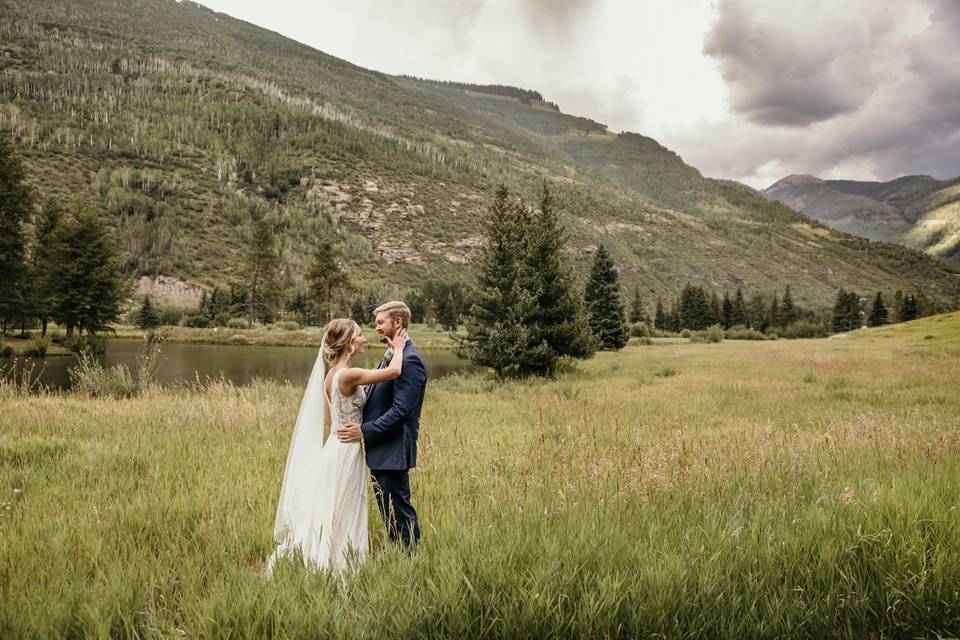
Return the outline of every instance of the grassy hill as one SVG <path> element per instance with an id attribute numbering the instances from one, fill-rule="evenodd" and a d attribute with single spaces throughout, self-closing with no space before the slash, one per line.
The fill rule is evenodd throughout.
<path id="1" fill-rule="evenodd" d="M 571 237 L 569 256 L 584 275 L 597 243 L 604 242 L 616 257 L 626 287 L 640 286 L 644 296 L 674 295 L 687 281 L 713 288 L 768 292 L 790 284 L 801 305 L 826 305 L 840 286 L 865 291 L 921 288 L 946 301 L 960 295 L 960 272 L 935 259 L 895 245 L 867 241 L 829 228 L 740 184 L 710 180 L 652 139 L 635 133 L 615 133 L 588 118 L 565 114 L 536 92 L 391 77 L 353 65 L 279 35 L 191 3 L 156 0 L 66 2 L 6 0 L 0 24 L 0 130 L 14 139 L 39 193 L 95 205 L 113 229 L 130 277 L 166 275 L 210 287 L 243 278 L 243 251 L 253 219 L 269 219 L 279 242 L 288 291 L 302 287 L 312 244 L 322 237 L 336 241 L 358 286 L 397 294 L 427 277 L 462 278 L 478 244 L 479 218 L 500 181 L 532 201 L 545 179 L 553 186 Z"/>
<path id="2" fill-rule="evenodd" d="M 821 180 L 812 176 L 788 176 L 763 191 L 763 195 L 797 209 L 834 228 L 871 239 L 895 242 L 960 264 L 960 178 L 941 182 L 928 176 L 906 176 L 887 182 L 869 182 L 842 180 Z"/>

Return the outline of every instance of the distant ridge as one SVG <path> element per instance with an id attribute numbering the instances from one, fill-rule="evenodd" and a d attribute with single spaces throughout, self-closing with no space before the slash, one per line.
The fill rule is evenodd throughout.
<path id="1" fill-rule="evenodd" d="M 927 253 L 960 264 L 960 178 L 944 181 L 925 175 L 904 176 L 888 181 L 823 180 L 809 175 L 789 175 L 762 191 L 764 196 L 791 206 L 836 229 L 875 240 L 895 242 Z"/>

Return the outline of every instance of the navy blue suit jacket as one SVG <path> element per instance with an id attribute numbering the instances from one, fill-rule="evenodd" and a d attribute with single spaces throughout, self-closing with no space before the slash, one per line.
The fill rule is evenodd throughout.
<path id="1" fill-rule="evenodd" d="M 374 384 L 368 388 L 361 427 L 368 466 L 373 470 L 401 470 L 416 467 L 417 443 L 419 432 L 419 421 L 427 380 L 427 373 L 421 356 L 409 341 L 404 349 L 401 375 L 395 380 Z"/>

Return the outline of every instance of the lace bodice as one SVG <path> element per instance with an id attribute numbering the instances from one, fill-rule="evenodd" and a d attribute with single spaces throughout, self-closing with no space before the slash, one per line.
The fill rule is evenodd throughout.
<path id="1" fill-rule="evenodd" d="M 354 422 L 362 422 L 362 411 L 366 398 L 365 387 L 359 384 L 352 396 L 345 396 L 340 392 L 339 383 L 339 378 L 345 369 L 341 369 L 334 373 L 331 384 L 330 404 L 331 410 L 331 424 L 334 429 L 343 424 Z"/>

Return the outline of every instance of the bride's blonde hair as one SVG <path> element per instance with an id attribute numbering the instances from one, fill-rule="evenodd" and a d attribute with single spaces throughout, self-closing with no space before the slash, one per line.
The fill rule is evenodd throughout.
<path id="1" fill-rule="evenodd" d="M 353 353 L 352 341 L 361 334 L 362 330 L 356 322 L 348 318 L 338 318 L 327 323 L 322 342 L 323 355 L 326 361 L 331 365 L 335 364 L 344 353 Z"/>

